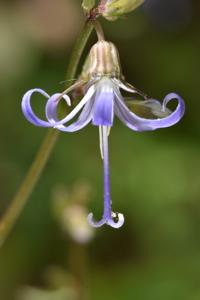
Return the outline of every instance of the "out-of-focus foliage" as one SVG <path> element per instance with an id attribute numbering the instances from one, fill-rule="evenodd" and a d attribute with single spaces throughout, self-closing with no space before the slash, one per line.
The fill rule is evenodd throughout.
<path id="1" fill-rule="evenodd" d="M 96 217 L 101 216 L 103 199 L 102 186 L 102 164 L 99 151 L 98 129 L 91 125 L 80 132 L 72 134 L 61 134 L 58 142 L 43 174 L 27 205 L 8 240 L 0 249 L 0 300 L 32 300 L 33 294 L 38 299 L 44 300 L 48 295 L 51 299 L 62 300 L 63 293 L 68 293 L 69 299 L 82 296 L 85 300 L 122 300 L 138 299 L 143 300 L 199 300 L 200 296 L 199 276 L 200 270 L 200 126 L 199 118 L 200 104 L 199 98 L 200 40 L 200 4 L 198 0 L 188 1 L 191 10 L 189 19 L 184 17 L 187 11 L 178 14 L 179 22 L 174 22 L 175 12 L 169 1 L 169 17 L 160 22 L 161 2 L 150 9 L 149 5 L 137 10 L 126 18 L 113 22 L 103 21 L 106 37 L 117 45 L 121 58 L 123 72 L 129 82 L 153 97 L 160 99 L 168 92 L 173 91 L 179 93 L 185 100 L 187 109 L 184 119 L 174 127 L 153 132 L 135 133 L 129 130 L 116 120 L 110 136 L 111 181 L 113 208 L 125 214 L 125 225 L 119 230 L 114 230 L 106 226 L 96 230 L 93 239 L 84 244 L 77 243 L 63 227 L 62 220 L 58 218 L 55 209 L 55 197 L 60 195 L 57 186 L 64 186 L 70 198 L 75 189 L 79 194 L 79 188 L 74 188 L 77 181 L 88 182 L 92 192 L 84 203 L 85 211 L 93 211 Z M 30 88 L 41 87 L 50 94 L 63 89 L 66 68 L 73 44 L 82 25 L 81 8 L 81 1 L 70 0 L 40 1 L 21 1 L 2 1 L 0 5 L 0 70 L 1 128 L 0 167 L 0 212 L 2 216 L 28 169 L 43 138 L 46 133 L 46 129 L 34 127 L 24 119 L 20 107 L 22 95 Z M 35 97 L 35 111 L 44 111 L 42 99 Z M 90 44 L 96 39 L 94 34 Z"/>
<path id="2" fill-rule="evenodd" d="M 23 288 L 19 295 L 19 300 L 60 300 L 73 299 L 70 293 L 67 289 L 62 289 L 54 291 L 48 291 L 31 288 L 25 288 L 24 290 Z"/>

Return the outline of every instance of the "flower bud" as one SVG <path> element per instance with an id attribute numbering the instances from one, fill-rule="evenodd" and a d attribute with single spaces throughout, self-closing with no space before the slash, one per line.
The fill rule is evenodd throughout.
<path id="1" fill-rule="evenodd" d="M 109 20 L 112 21 L 116 20 L 117 18 L 126 14 L 134 10 L 135 9 L 145 1 L 143 0 L 101 0 L 99 5 L 98 7 L 99 13 Z"/>
<path id="2" fill-rule="evenodd" d="M 88 56 L 85 64 L 83 68 L 82 76 L 83 78 L 96 79 L 96 78 L 105 76 L 118 78 L 121 74 L 121 70 L 119 56 L 118 51 L 114 44 L 113 43 L 102 40 L 100 41 L 99 41 L 92 47 Z"/>

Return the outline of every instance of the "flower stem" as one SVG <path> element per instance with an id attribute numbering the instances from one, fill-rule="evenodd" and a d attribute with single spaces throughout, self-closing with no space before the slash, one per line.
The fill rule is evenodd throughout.
<path id="1" fill-rule="evenodd" d="M 99 41 L 105 40 L 105 37 L 103 29 L 99 21 L 95 20 L 94 23 L 95 30 Z"/>
<path id="2" fill-rule="evenodd" d="M 22 183 L 12 201 L 5 214 L 0 222 L 0 245 L 2 245 L 6 239 L 16 222 L 27 201 L 39 179 L 44 168 L 50 156 L 59 135 L 57 130 L 53 129 L 50 129 L 47 134 L 45 138 L 36 155 L 35 159 L 29 169 Z M 66 79 L 68 80 L 75 77 L 80 59 L 87 42 L 94 27 L 93 21 L 87 21 L 76 43 L 71 56 L 68 68 L 66 74 Z M 66 81 L 66 88 L 70 86 L 70 81 Z"/>

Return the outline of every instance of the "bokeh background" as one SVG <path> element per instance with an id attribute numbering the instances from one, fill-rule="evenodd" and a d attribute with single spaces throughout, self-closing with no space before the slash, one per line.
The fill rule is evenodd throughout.
<path id="1" fill-rule="evenodd" d="M 146 0 L 145 4 L 134 12 L 115 22 L 102 21 L 107 39 L 113 41 L 119 49 L 124 73 L 128 81 L 142 90 L 158 99 L 162 99 L 168 92 L 175 91 L 185 99 L 187 109 L 184 119 L 174 127 L 146 133 L 134 133 L 116 120 L 110 139 L 110 149 L 112 196 L 114 209 L 123 213 L 126 218 L 125 225 L 117 231 L 106 226 L 93 231 L 85 221 L 88 212 L 93 211 L 97 219 L 101 217 L 103 197 L 102 192 L 102 164 L 99 153 L 98 132 L 96 128 L 89 126 L 80 132 L 72 134 L 61 134 L 50 159 L 33 193 L 10 235 L 0 249 L 0 300 L 98 300 L 102 299 L 147 300 L 200 300 L 200 103 L 199 99 L 200 41 L 200 2 L 196 0 Z M 83 25 L 84 20 L 81 9 L 81 0 L 22 0 L 4 1 L 0 0 L 0 97 L 1 101 L 0 192 L 0 212 L 3 216 L 26 173 L 46 133 L 46 129 L 34 127 L 26 121 L 21 112 L 20 103 L 23 95 L 29 88 L 40 87 L 50 93 L 63 90 L 66 69 L 74 42 Z M 92 35 L 87 49 L 95 42 L 96 36 Z M 37 105 L 43 102 L 38 99 Z"/>

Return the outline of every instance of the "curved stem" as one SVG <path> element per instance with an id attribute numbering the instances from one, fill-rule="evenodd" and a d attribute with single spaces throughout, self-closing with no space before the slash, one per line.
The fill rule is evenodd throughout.
<path id="1" fill-rule="evenodd" d="M 94 21 L 94 27 L 99 41 L 105 40 L 105 37 L 103 29 L 99 21 L 95 20 Z"/>
<path id="2" fill-rule="evenodd" d="M 38 181 L 43 170 L 50 156 L 59 135 L 55 129 L 50 129 L 47 134 L 45 138 L 36 155 L 35 159 L 30 167 L 30 168 L 22 183 L 12 201 L 11 204 L 7 210 L 0 223 L 0 245 L 4 242 L 14 225 L 25 205 L 30 195 Z M 66 79 L 68 80 L 75 77 L 79 62 L 85 46 L 94 27 L 93 22 L 89 21 L 85 25 L 77 41 L 73 50 L 67 71 L 66 75 Z M 70 83 L 69 81 L 66 81 L 66 88 L 69 87 Z"/>
<path id="3" fill-rule="evenodd" d="M 68 80 L 75 77 L 79 62 L 85 47 L 88 40 L 94 28 L 94 22 L 92 21 L 87 21 L 83 30 L 77 40 L 74 48 L 72 52 L 70 60 L 66 74 L 66 80 Z M 70 82 L 69 82 L 65 84 L 67 89 L 69 85 L 70 87 Z"/>

